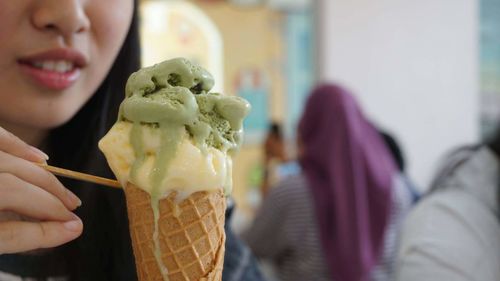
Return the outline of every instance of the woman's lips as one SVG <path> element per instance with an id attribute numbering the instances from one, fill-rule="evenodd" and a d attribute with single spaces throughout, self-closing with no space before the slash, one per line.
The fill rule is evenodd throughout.
<path id="1" fill-rule="evenodd" d="M 78 79 L 81 73 L 79 68 L 74 68 L 71 70 L 63 73 L 55 71 L 38 68 L 29 64 L 20 63 L 21 70 L 28 76 L 37 83 L 46 88 L 53 90 L 63 90 L 68 88 L 74 84 Z"/>
<path id="2" fill-rule="evenodd" d="M 18 59 L 18 63 L 23 73 L 29 77 L 33 81 L 45 88 L 53 90 L 63 90 L 69 88 L 77 81 L 81 74 L 81 70 L 87 63 L 87 59 L 80 52 L 70 49 L 63 49 L 54 49 Z"/>

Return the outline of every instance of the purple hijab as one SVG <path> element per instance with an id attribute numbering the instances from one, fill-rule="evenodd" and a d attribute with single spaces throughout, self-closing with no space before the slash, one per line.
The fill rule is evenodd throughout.
<path id="1" fill-rule="evenodd" d="M 396 166 L 380 135 L 371 123 L 365 118 L 353 96 L 338 85 L 322 85 L 314 90 L 308 100 L 299 125 L 299 137 L 302 144 L 303 152 L 300 161 L 309 186 L 313 195 L 322 244 L 333 279 L 339 281 L 368 281 L 374 265 L 378 262 L 383 246 L 385 229 L 388 223 L 391 205 L 391 195 L 392 179 L 396 172 Z"/>

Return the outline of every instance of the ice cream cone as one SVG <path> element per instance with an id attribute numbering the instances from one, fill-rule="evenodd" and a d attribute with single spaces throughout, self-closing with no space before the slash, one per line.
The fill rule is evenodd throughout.
<path id="1" fill-rule="evenodd" d="M 243 140 L 243 120 L 250 110 L 250 104 L 238 96 L 227 96 L 211 91 L 215 81 L 208 71 L 182 58 L 175 58 L 140 70 L 132 74 L 127 81 L 124 100 L 121 104 L 117 121 L 105 136 L 100 140 L 99 145 L 119 182 L 124 183 L 132 241 L 139 281 L 221 281 L 222 275 L 225 237 L 224 226 L 226 201 L 224 194 L 229 194 L 232 187 L 232 157 L 238 150 Z M 168 193 L 166 198 L 160 197 Z"/>
<path id="2" fill-rule="evenodd" d="M 179 203 L 175 201 L 176 191 L 159 202 L 159 213 L 158 230 L 161 259 L 168 272 L 168 281 L 192 281 L 196 280 L 211 281 L 220 281 L 222 277 L 225 237 L 224 227 L 226 203 L 222 188 L 220 191 L 210 192 L 205 191 L 193 193 L 186 199 Z M 153 237 L 155 221 L 150 196 L 147 192 L 129 183 L 125 188 L 129 221 L 130 232 L 135 258 L 138 277 L 139 281 L 164 281 L 158 262 L 155 256 L 155 245 Z"/>

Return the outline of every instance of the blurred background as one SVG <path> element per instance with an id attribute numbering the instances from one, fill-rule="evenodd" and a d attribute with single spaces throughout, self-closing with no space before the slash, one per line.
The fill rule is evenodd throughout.
<path id="1" fill-rule="evenodd" d="M 144 0 L 140 3 L 144 66 L 167 59 L 180 56 L 189 58 L 208 69 L 216 80 L 215 91 L 230 95 L 238 95 L 250 101 L 253 109 L 245 124 L 246 134 L 245 143 L 234 163 L 234 198 L 239 209 L 233 222 L 237 231 L 245 227 L 261 201 L 264 179 L 271 181 L 297 171 L 293 160 L 295 153 L 295 129 L 306 97 L 313 86 L 322 81 L 339 82 L 356 94 L 367 114 L 377 126 L 393 135 L 399 142 L 405 154 L 409 174 L 421 191 L 426 189 L 441 158 L 454 147 L 487 138 L 496 126 L 500 110 L 500 0 L 423 0 L 419 1 L 371 0 Z M 277 149 L 281 154 L 266 162 L 265 152 L 269 139 L 268 131 L 273 122 L 284 142 Z M 272 166 L 276 161 L 272 175 L 265 172 L 268 165 Z"/>

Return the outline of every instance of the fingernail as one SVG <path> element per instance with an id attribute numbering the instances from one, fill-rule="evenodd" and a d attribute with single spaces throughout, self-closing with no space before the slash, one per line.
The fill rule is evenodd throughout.
<path id="1" fill-rule="evenodd" d="M 76 204 L 76 207 L 80 207 L 82 205 L 82 201 L 72 192 L 70 190 L 66 189 L 66 194 L 70 201 Z"/>
<path id="2" fill-rule="evenodd" d="M 41 157 L 46 161 L 49 159 L 49 156 L 45 153 L 39 149 L 33 146 L 30 146 L 31 150 L 37 154 L 37 155 Z"/>
<path id="3" fill-rule="evenodd" d="M 82 222 L 81 221 L 80 219 L 76 219 L 78 220 L 73 220 L 66 222 L 63 224 L 65 228 L 71 231 L 80 231 Z"/>

